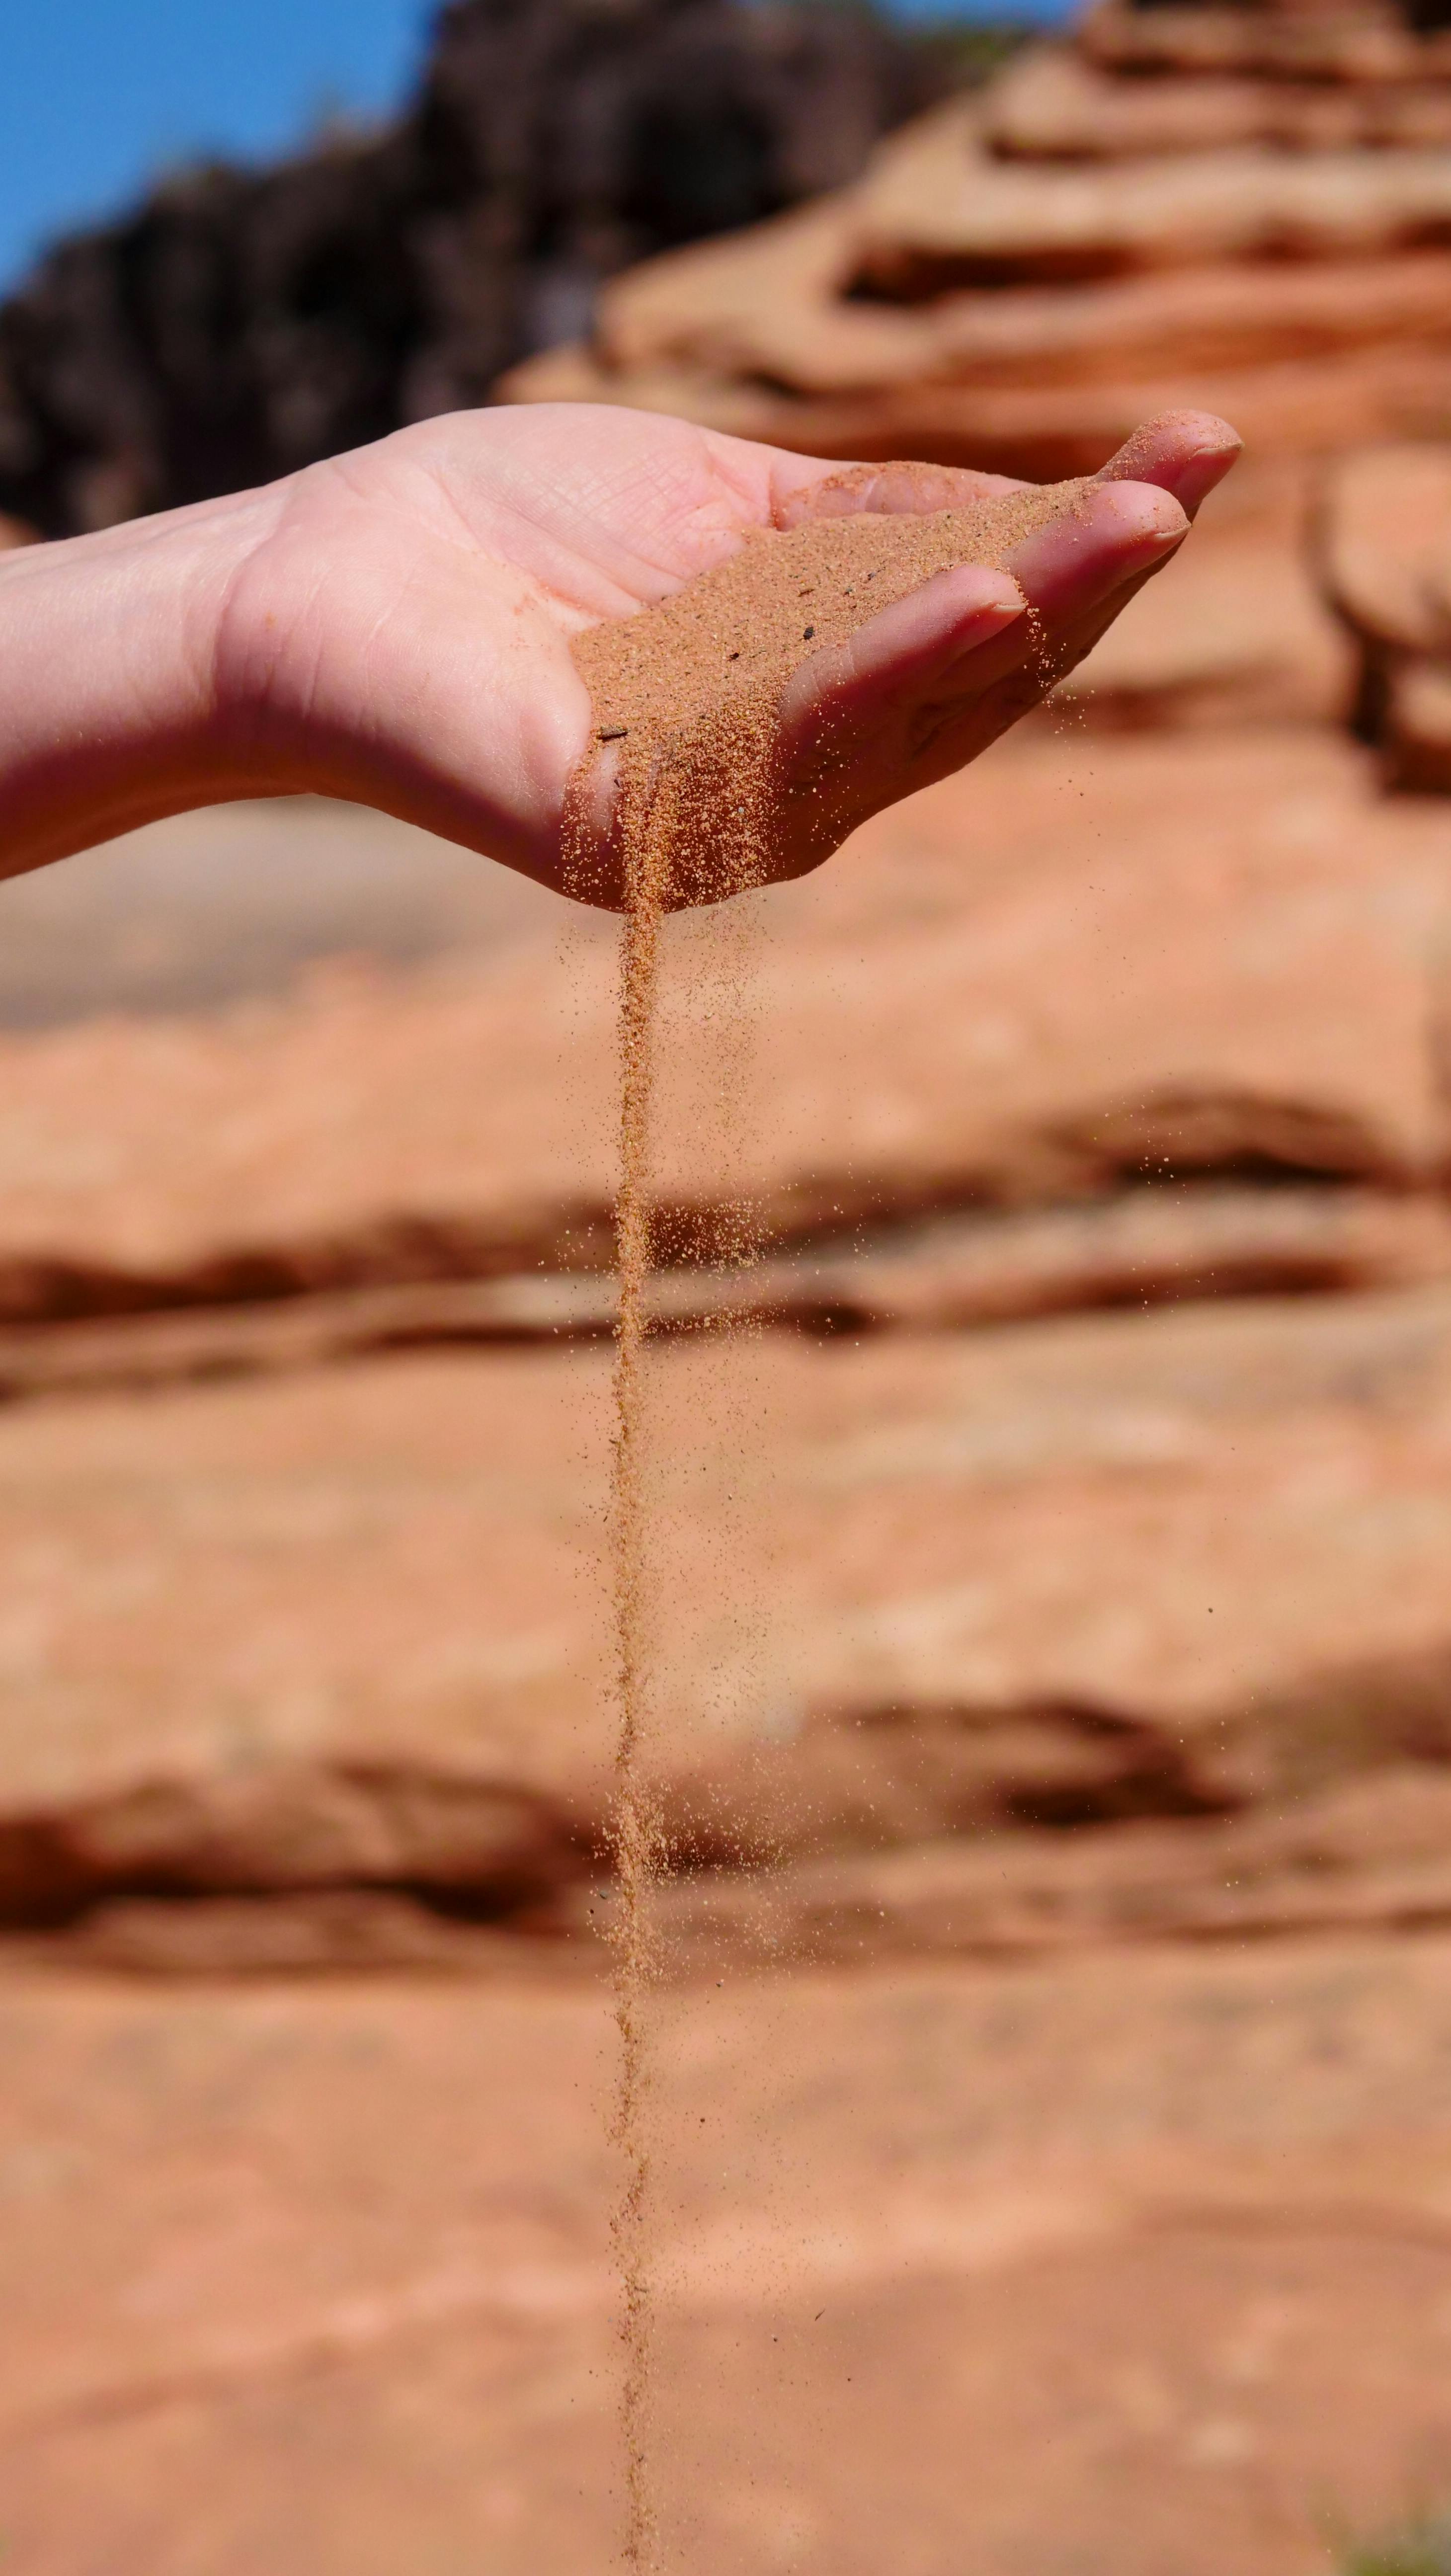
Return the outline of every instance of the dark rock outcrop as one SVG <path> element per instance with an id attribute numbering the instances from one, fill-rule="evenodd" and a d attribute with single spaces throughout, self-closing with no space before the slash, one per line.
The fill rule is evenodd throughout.
<path id="1" fill-rule="evenodd" d="M 203 166 L 168 182 L 117 223 L 61 241 L 0 312 L 0 508 L 52 536 L 245 486 L 429 414 L 482 399 L 502 367 L 586 326 L 597 281 L 649 253 L 753 221 L 854 176 L 878 132 L 922 102 L 932 58 L 855 12 L 711 0 L 456 0 L 442 14 L 420 93 L 396 126 L 371 136 L 337 135 L 270 171 Z"/>

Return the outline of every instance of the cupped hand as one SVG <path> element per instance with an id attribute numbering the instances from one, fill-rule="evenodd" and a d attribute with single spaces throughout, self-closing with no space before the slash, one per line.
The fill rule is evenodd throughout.
<path id="1" fill-rule="evenodd" d="M 674 419 L 596 406 L 549 405 L 444 416 L 298 475 L 264 496 L 264 517 L 228 583 L 214 648 L 217 721 L 267 790 L 298 789 L 368 801 L 559 886 L 566 791 L 591 738 L 591 709 L 569 645 L 585 626 L 647 607 L 735 550 L 750 530 L 789 526 L 819 511 L 932 509 L 1012 487 L 999 478 L 925 467 L 843 467 L 705 431 Z M 779 711 L 781 799 L 771 838 L 774 872 L 785 877 L 820 862 L 868 814 L 970 760 L 1084 655 L 1139 586 L 1175 552 L 1198 506 L 1238 453 L 1236 434 L 1211 414 L 1174 413 L 1146 426 L 1091 483 L 1077 509 L 1025 541 L 1003 569 L 968 566 L 939 576 L 797 671 Z M 609 876 L 610 810 L 597 798 L 602 880 Z"/>

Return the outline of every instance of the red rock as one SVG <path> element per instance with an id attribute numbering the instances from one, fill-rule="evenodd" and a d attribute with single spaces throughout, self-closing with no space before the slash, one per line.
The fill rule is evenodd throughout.
<path id="1" fill-rule="evenodd" d="M 1223 260 L 1167 277 L 1161 273 L 1088 285 L 1079 289 L 1006 287 L 995 296 L 946 296 L 932 309 L 938 376 L 978 386 L 1113 382 L 1141 370 L 1192 375 L 1334 358 L 1345 352 L 1440 343 L 1451 259 L 1442 251 L 1422 251 L 1395 259 L 1326 260 L 1249 271 Z"/>
<path id="2" fill-rule="evenodd" d="M 1390 783 L 1406 790 L 1444 794 L 1451 793 L 1451 662 L 1411 662 L 1396 671 L 1390 683 L 1384 737 Z"/>
<path id="3" fill-rule="evenodd" d="M 1316 526 L 1316 563 L 1325 596 L 1353 639 L 1358 659 L 1355 705 L 1358 730 L 1381 747 L 1387 782 L 1405 789 L 1444 793 L 1451 789 L 1451 445 L 1427 444 L 1372 447 L 1343 459 L 1327 474 Z"/>
<path id="4" fill-rule="evenodd" d="M 805 2576 L 867 2576 L 912 2543 L 924 2565 L 1049 2566 L 1066 2551 L 1133 2576 L 1218 2576 L 1226 2565 L 1297 2576 L 1319 2563 L 1326 2497 L 1354 2531 L 1391 2519 L 1445 2446 L 1446 1946 L 1435 1940 L 1087 1959 L 1012 1974 L 937 1970 L 702 1984 L 664 2006 L 659 2037 L 660 2371 L 655 2450 L 668 2550 L 707 2576 L 768 2576 L 790 2553 Z M 6 1982 L 0 2277 L 13 2332 L 0 2385 L 8 2532 L 34 2576 L 146 2567 L 149 2576 L 377 2576 L 479 2560 L 500 2576 L 557 2576 L 606 2561 L 619 2536 L 614 2314 L 604 2219 L 615 2176 L 601 2137 L 609 2028 L 602 1999 L 564 1989 L 216 1987 L 194 1997 L 54 1979 Z"/>
<path id="5" fill-rule="evenodd" d="M 1364 758 L 1327 737 L 1246 734 L 1194 744 L 1026 742 L 870 827 L 828 871 L 745 912 L 736 931 L 707 915 L 672 929 L 659 1150 L 661 1198 L 696 1223 L 744 1192 L 768 1236 L 798 1241 L 931 1210 L 1092 1194 L 1144 1169 L 1218 1171 L 1251 1160 L 1407 1190 L 1434 1184 L 1446 1158 L 1445 1111 L 1431 1030 L 1448 895 L 1438 811 L 1379 802 Z M 299 998 L 211 1020 L 99 1024 L 0 1043 L 0 1287 L 12 1321 L 604 1262 L 613 1184 L 613 949 L 601 917 L 560 913 L 571 947 L 520 938 L 493 960 L 398 981 L 334 972 Z"/>
<path id="6" fill-rule="evenodd" d="M 680 363 L 727 377 L 735 368 L 764 372 L 774 361 L 786 384 L 841 386 L 841 352 L 846 355 L 846 383 L 889 381 L 921 361 L 933 338 L 930 322 L 890 309 L 838 311 L 835 297 L 850 275 L 854 243 L 850 204 L 838 195 L 785 215 L 742 236 L 690 247 L 626 273 L 599 306 L 598 351 L 604 369 L 626 375 Z M 828 357 L 824 373 L 816 349 L 825 331 Z M 568 363 L 568 353 L 554 352 L 542 362 Z"/>
<path id="7" fill-rule="evenodd" d="M 625 384 L 673 369 L 729 392 L 738 384 L 809 398 L 896 392 L 958 382 L 970 388 L 1113 384 L 1140 370 L 1189 374 L 1331 358 L 1345 351 L 1443 342 L 1451 255 L 1427 249 L 1392 259 L 1333 259 L 1249 268 L 1225 258 L 1179 272 L 1091 280 L 1077 285 L 1003 284 L 993 293 L 945 293 L 929 302 L 893 303 L 845 295 L 860 254 L 848 200 L 834 200 L 737 241 L 705 245 L 630 273 L 603 295 L 595 359 L 601 382 Z M 538 393 L 579 360 L 553 352 L 502 389 Z"/>
<path id="8" fill-rule="evenodd" d="M 1080 21 L 1078 40 L 1088 57 L 1140 75 L 1155 71 L 1203 73 L 1233 71 L 1369 85 L 1446 76 L 1446 48 L 1436 32 L 1421 37 L 1402 13 L 1373 6 L 1284 6 L 1246 11 L 1236 7 L 1172 4 L 1147 13 L 1119 0 L 1097 0 Z"/>
<path id="9" fill-rule="evenodd" d="M 1168 409 L 1200 406 L 1233 418 L 1252 451 L 1265 457 L 1312 456 L 1374 441 L 1444 437 L 1451 426 L 1451 354 L 1438 347 L 1399 346 L 1395 342 L 1332 357 L 1203 372 L 1141 373 L 1110 382 L 1008 386 L 912 380 L 862 394 L 808 397 L 776 391 L 755 379 L 718 376 L 680 366 L 615 376 L 585 350 L 556 351 L 500 382 L 499 399 L 613 401 L 696 420 L 705 426 L 809 454 L 880 460 L 911 455 L 1044 481 L 1097 471 L 1145 418 Z"/>
<path id="10" fill-rule="evenodd" d="M 1012 1828 L 795 1863 L 762 1874 L 710 1869 L 675 1879 L 658 1900 L 662 1953 L 676 1977 L 801 1962 L 859 1967 L 877 1960 L 928 1956 L 1034 1960 L 1107 1942 L 1236 1941 L 1362 1930 L 1394 1934 L 1451 1925 L 1451 1780 L 1408 1765 L 1352 1779 L 1281 1810 L 1174 1823 L 1144 1818 L 1072 1833 Z M 102 1907 L 81 1936 L 65 1935 L 65 1954 L 172 1971 L 215 1963 L 222 1940 L 231 1939 L 234 1958 L 268 1958 L 252 1926 L 225 1919 L 212 1928 L 213 1951 L 192 1955 L 198 1909 Z M 302 1967 L 329 1963 L 316 1933 L 297 1925 L 292 1955 Z M 590 1930 L 586 1904 L 577 1897 L 564 1913 L 576 1935 Z"/>
<path id="11" fill-rule="evenodd" d="M 1160 72 L 1156 77 L 1125 80 L 1092 59 L 1080 46 L 1045 44 L 1027 49 L 1012 59 L 987 91 L 984 136 L 1000 157 L 1032 160 L 1091 160 L 1218 149 L 1260 142 L 1295 149 L 1336 149 L 1359 145 L 1436 144 L 1451 139 L 1451 90 L 1422 83 L 1406 86 L 1256 76 L 1252 71 Z"/>
<path id="12" fill-rule="evenodd" d="M 689 1271 L 662 1274 L 651 1303 L 665 1324 L 681 1314 L 741 1312 L 762 1321 L 825 1318 L 838 1326 L 941 1328 L 1100 1306 L 1144 1306 L 1178 1297 L 1398 1285 L 1451 1275 L 1451 1213 L 1426 1199 L 1336 1188 L 1237 1189 L 1208 1186 L 1180 1190 L 1146 1189 L 1074 1206 L 902 1228 L 854 1253 L 816 1252 L 764 1263 L 716 1293 Z"/>
<path id="13" fill-rule="evenodd" d="M 1394 1297 L 1210 1306 L 998 1332 L 830 1344 L 685 1342 L 659 1355 L 650 1549 L 658 1571 L 654 1761 L 677 1840 L 701 1859 L 878 1848 L 991 1823 L 1214 1813 L 1386 1763 L 1450 1758 L 1451 1316 L 1443 1289 Z M 600 1838 L 613 1735 L 602 1520 L 609 1437 L 607 1350 L 400 1360 L 256 1386 L 38 1407 L 0 1419 L 0 1543 L 7 1684 L 0 1738 L 0 1890 L 13 1917 L 132 1890 L 427 1889 L 487 1906 L 535 1904 L 574 1884 Z"/>
<path id="14" fill-rule="evenodd" d="M 1093 470 L 1150 410 L 1189 405 L 1219 410 L 1237 422 L 1251 452 L 1310 454 L 1376 439 L 1446 435 L 1451 422 L 1446 245 L 1451 238 L 1451 51 L 1443 34 L 1418 34 L 1398 12 L 1114 6 L 1093 11 L 1070 39 L 1017 57 L 993 80 L 888 139 L 858 184 L 811 211 L 644 266 L 606 289 L 594 345 L 526 362 L 499 387 L 504 399 L 619 399 L 810 453 L 880 457 L 910 453 L 1042 478 Z"/>
<path id="15" fill-rule="evenodd" d="M 934 113 L 885 146 L 852 198 L 861 275 L 885 293 L 939 293 L 947 284 L 997 284 L 1035 277 L 1091 277 L 1134 268 L 1168 268 L 1215 258 L 1364 256 L 1446 239 L 1451 227 L 1451 176 L 1443 150 L 1278 153 L 1252 147 L 1196 152 L 1066 170 L 997 163 L 982 149 L 974 105 L 960 101 Z"/>
<path id="16" fill-rule="evenodd" d="M 1272 1807 L 1185 1821 L 1142 1816 L 1068 1831 L 1005 1824 L 866 1851 L 797 1856 L 760 1868 L 705 1866 L 673 1877 L 652 1899 L 660 1973 L 671 1982 L 799 1965 L 861 1967 L 905 1959 L 1031 1960 L 1113 1944 L 1230 1942 L 1365 1932 L 1393 1936 L 1451 1927 L 1451 1776 L 1395 1761 Z M 226 1975 L 354 1975 L 403 1970 L 537 1981 L 597 1967 L 609 1903 L 591 1883 L 575 1883 L 497 1923 L 429 1905 L 416 1891 L 361 1885 L 233 1891 L 194 1888 L 186 1897 L 103 1895 L 62 1926 L 8 1933 L 9 1958 L 188 1980 Z"/>
<path id="17" fill-rule="evenodd" d="M 1451 1276 L 1451 1214 L 1437 1199 L 1307 1183 L 1258 1188 L 1209 1184 L 1136 1190 L 1056 1208 L 946 1218 L 892 1227 L 850 1248 L 813 1247 L 729 1269 L 681 1266 L 656 1273 L 646 1291 L 649 1313 L 662 1332 L 725 1320 L 819 1330 L 942 1328 L 1107 1306 L 1144 1307 L 1181 1298 L 1396 1286 Z M 38 1327 L 27 1324 L 0 1335 L 0 1400 L 14 1402 L 67 1394 L 134 1393 L 214 1379 L 291 1371 L 382 1352 L 597 1338 L 613 1331 L 619 1306 L 612 1274 L 553 1272 L 474 1282 L 433 1282 Z"/>
<path id="18" fill-rule="evenodd" d="M 1451 445 L 1423 443 L 1373 447 L 1351 454 L 1327 469 L 1318 519 L 1319 561 L 1329 600 L 1363 646 L 1394 656 L 1451 652 Z"/>

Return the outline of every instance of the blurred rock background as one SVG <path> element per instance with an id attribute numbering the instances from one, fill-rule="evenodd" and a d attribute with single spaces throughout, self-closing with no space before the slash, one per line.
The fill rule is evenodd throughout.
<path id="1" fill-rule="evenodd" d="M 222 487 L 482 391 L 649 402 L 831 453 L 917 451 L 1032 472 L 1091 467 L 1152 402 L 1213 399 L 1247 428 L 1247 457 L 1193 542 L 1044 712 L 969 773 L 877 819 L 820 876 L 668 932 L 654 1391 L 659 1795 L 680 1873 L 664 1898 L 659 2123 L 666 2550 L 704 2576 L 1027 2576 L 1310 2576 L 1451 2484 L 1451 577 L 1451 39 L 1431 9 L 1112 1 L 996 69 L 842 11 L 467 1 L 445 14 L 420 100 L 389 134 L 338 139 L 278 173 L 204 172 L 50 256 L 4 309 L 4 509 L 50 533 Z M 262 803 L 179 819 L 0 890 L 0 2274 L 18 2331 L 0 2375 L 0 2530 L 26 2571 L 164 2576 L 526 2576 L 606 2561 L 617 2503 L 607 2225 L 608 1408 L 615 991 L 611 927 L 470 856 L 348 808 Z"/>
<path id="2" fill-rule="evenodd" d="M 482 401 L 506 366 L 587 326 L 600 281 L 649 253 L 742 226 L 854 178 L 877 137 L 947 85 L 954 48 L 910 39 L 864 11 L 786 0 L 751 9 L 711 0 L 456 0 L 440 16 L 419 94 L 391 128 L 363 136 L 343 132 L 272 170 L 202 167 L 183 172 L 117 223 L 61 243 L 0 310 L 0 508 L 54 536 L 265 480 L 429 414 Z"/>

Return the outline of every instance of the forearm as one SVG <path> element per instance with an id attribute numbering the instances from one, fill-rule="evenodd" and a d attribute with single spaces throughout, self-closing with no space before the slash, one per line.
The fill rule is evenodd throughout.
<path id="1" fill-rule="evenodd" d="M 24 549 L 0 559 L 0 877 L 22 873 L 150 820 L 194 806 L 272 791 L 244 722 L 219 702 L 216 647 L 231 586 L 276 512 L 275 495 L 263 492 L 196 507 L 85 538 Z"/>

